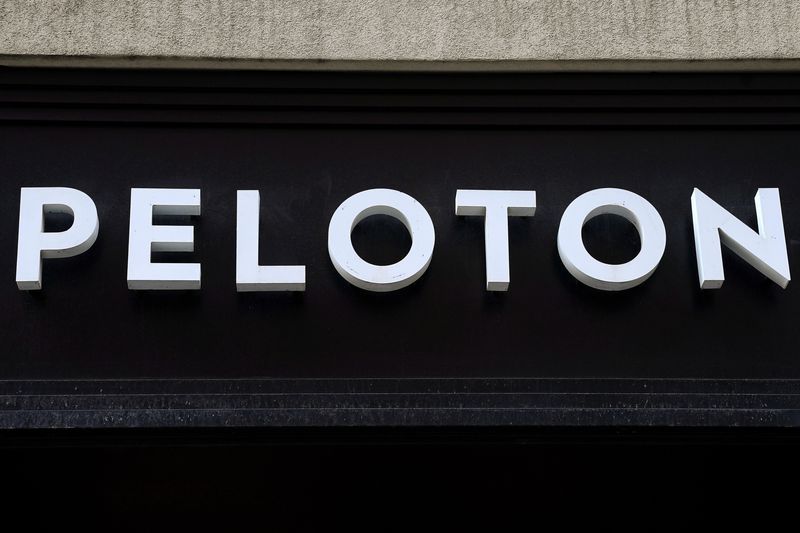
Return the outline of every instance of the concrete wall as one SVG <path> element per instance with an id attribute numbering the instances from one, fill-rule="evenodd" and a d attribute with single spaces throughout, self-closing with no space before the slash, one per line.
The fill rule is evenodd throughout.
<path id="1" fill-rule="evenodd" d="M 793 0 L 284 0 L 0 0 L 0 64 L 78 64 L 139 66 L 226 66 L 268 68 L 465 68 L 470 69 L 703 68 L 797 68 L 800 57 L 800 2 Z"/>

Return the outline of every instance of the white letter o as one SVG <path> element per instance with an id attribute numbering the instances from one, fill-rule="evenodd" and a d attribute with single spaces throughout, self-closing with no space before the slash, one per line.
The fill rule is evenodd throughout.
<path id="1" fill-rule="evenodd" d="M 600 290 L 617 291 L 632 288 L 642 283 L 652 275 L 664 254 L 666 242 L 666 233 L 663 221 L 654 206 L 637 194 L 623 189 L 605 188 L 590 191 L 576 198 L 567 208 L 562 217 L 559 228 L 557 242 L 560 258 L 567 269 L 576 279 L 589 286 Z M 588 253 L 582 239 L 582 228 L 587 221 L 601 214 L 615 214 L 623 217 L 635 226 L 640 236 L 641 248 L 637 256 L 629 262 L 618 265 L 607 264 L 597 260 Z"/>
<path id="2" fill-rule="evenodd" d="M 432 221 L 428 213 L 422 205 L 409 195 L 395 190 L 387 189 L 371 189 L 356 194 L 345 200 L 334 213 L 330 222 L 328 236 L 328 248 L 331 261 L 338 272 L 350 283 L 362 289 L 377 292 L 387 292 L 397 290 L 410 285 L 424 274 L 430 263 L 435 241 L 435 233 Z M 374 265 L 365 261 L 358 255 L 353 247 L 351 237 L 352 231 L 359 222 L 372 215 L 388 215 L 401 221 L 406 227 L 411 237 L 412 242 L 410 250 L 402 260 L 391 265 Z"/>

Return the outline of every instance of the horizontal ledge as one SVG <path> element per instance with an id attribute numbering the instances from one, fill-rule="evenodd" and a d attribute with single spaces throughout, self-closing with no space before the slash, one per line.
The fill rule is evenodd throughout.
<path id="1" fill-rule="evenodd" d="M 800 412 L 800 394 L 709 394 L 687 393 L 563 393 L 551 392 L 529 393 L 456 392 L 426 393 L 391 392 L 327 393 L 306 392 L 302 393 L 176 394 L 114 394 L 0 395 L 0 413 L 50 411 L 54 412 L 101 411 L 119 412 L 142 411 L 168 411 L 176 409 L 191 411 L 288 410 L 320 410 L 333 411 L 356 410 L 443 410 L 513 410 L 520 411 L 550 409 L 565 410 L 638 410 L 646 411 L 671 410 L 708 411 L 730 410 L 739 411 L 757 410 L 770 412 L 791 410 Z"/>
<path id="2" fill-rule="evenodd" d="M 444 72 L 772 72 L 800 72 L 800 58 L 744 58 L 676 59 L 633 58 L 627 59 L 511 59 L 489 60 L 476 58 L 456 60 L 395 59 L 261 58 L 205 57 L 192 57 L 77 55 L 18 55 L 0 54 L 0 65 L 21 67 L 112 68 L 142 69 L 146 68 L 183 69 L 329 71 Z"/>
<path id="3" fill-rule="evenodd" d="M 614 409 L 535 408 L 531 409 L 473 409 L 469 408 L 449 409 L 338 409 L 334 408 L 284 409 L 238 409 L 192 410 L 176 409 L 153 410 L 15 411 L 0 412 L 0 429 L 121 428 L 209 428 L 370 427 L 663 427 L 768 427 L 793 428 L 800 427 L 800 410 L 748 409 Z"/>
<path id="4" fill-rule="evenodd" d="M 426 379 L 263 379 L 188 379 L 0 381 L 0 428 L 209 427 L 286 427 L 493 426 L 667 426 L 706 427 L 749 426 L 800 427 L 800 380 L 594 379 L 506 379 L 500 378 Z"/>
<path id="5" fill-rule="evenodd" d="M 479 394 L 523 393 L 556 394 L 692 394 L 787 395 L 800 394 L 800 379 L 729 379 L 655 378 L 486 377 L 444 378 L 440 377 L 420 378 L 223 378 L 186 378 L 75 379 L 24 379 L 0 380 L 0 397 L 27 395 L 110 395 L 253 394 L 377 394 L 384 393 L 407 394 L 441 394 L 456 393 Z"/>

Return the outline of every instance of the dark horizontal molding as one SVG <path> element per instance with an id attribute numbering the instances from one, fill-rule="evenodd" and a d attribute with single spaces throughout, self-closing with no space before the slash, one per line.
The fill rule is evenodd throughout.
<path id="1" fill-rule="evenodd" d="M 48 68 L 10 67 L 0 66 L 0 87 L 39 87 L 86 89 L 188 90 L 198 92 L 265 90 L 308 90 L 327 93 L 340 91 L 377 92 L 424 92 L 467 93 L 560 92 L 569 91 L 577 93 L 626 92 L 684 93 L 723 92 L 755 93 L 760 92 L 800 92 L 800 72 L 709 73 L 695 72 L 639 72 L 635 73 L 617 72 L 562 73 L 544 72 L 535 73 L 505 72 L 326 72 L 181 69 Z"/>
<path id="2" fill-rule="evenodd" d="M 727 127 L 783 128 L 800 126 L 800 74 L 787 73 L 759 74 L 623 73 L 539 74 L 297 72 L 63 69 L 0 68 L 0 122 L 28 122 L 33 123 L 269 126 L 442 127 Z"/>
<path id="3" fill-rule="evenodd" d="M 729 426 L 771 427 L 800 427 L 800 380 L 595 379 L 430 379 L 377 379 L 106 380 L 0 381 L 0 428 L 64 428 L 303 427 L 550 426 L 724 427 Z"/>

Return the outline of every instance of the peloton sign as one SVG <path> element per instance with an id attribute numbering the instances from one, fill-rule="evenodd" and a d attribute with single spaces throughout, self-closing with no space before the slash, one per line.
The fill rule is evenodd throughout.
<path id="1" fill-rule="evenodd" d="M 569 204 L 561 218 L 557 239 L 558 252 L 566 269 L 579 281 L 598 290 L 619 291 L 640 285 L 654 273 L 665 251 L 666 231 L 661 216 L 650 202 L 629 190 L 602 187 L 582 194 Z M 430 264 L 435 246 L 435 229 L 430 215 L 420 203 L 405 193 L 390 189 L 370 189 L 358 193 L 345 200 L 332 214 L 328 231 L 328 251 L 333 266 L 349 283 L 367 291 L 386 292 L 407 287 L 422 276 Z M 784 289 L 790 281 L 789 264 L 778 188 L 759 188 L 755 197 L 758 231 L 751 228 L 697 188 L 690 198 L 700 288 L 719 289 L 724 281 L 722 244 Z M 191 252 L 194 248 L 194 226 L 185 225 L 155 225 L 153 215 L 201 215 L 201 193 L 200 189 L 132 188 L 131 192 L 127 274 L 127 285 L 130 290 L 195 290 L 201 288 L 201 264 L 152 262 L 151 252 Z M 20 192 L 20 205 L 16 279 L 19 290 L 38 290 L 42 288 L 42 259 L 71 257 L 87 251 L 97 239 L 100 229 L 96 206 L 87 193 L 68 187 L 23 187 Z M 532 190 L 458 190 L 455 195 L 455 216 L 477 216 L 485 218 L 486 291 L 507 291 L 510 283 L 508 217 L 535 216 L 536 192 Z M 260 194 L 255 190 L 238 190 L 236 212 L 236 287 L 238 291 L 305 291 L 305 265 L 267 266 L 258 264 Z M 401 220 L 411 236 L 411 248 L 403 259 L 391 265 L 374 265 L 360 258 L 352 245 L 351 234 L 356 225 L 368 216 L 381 214 Z M 603 214 L 618 214 L 632 223 L 640 235 L 641 248 L 635 258 L 623 264 L 606 264 L 594 258 L 584 246 L 581 232 L 586 221 Z M 45 213 L 65 213 L 73 215 L 72 225 L 64 231 L 45 231 Z"/>

